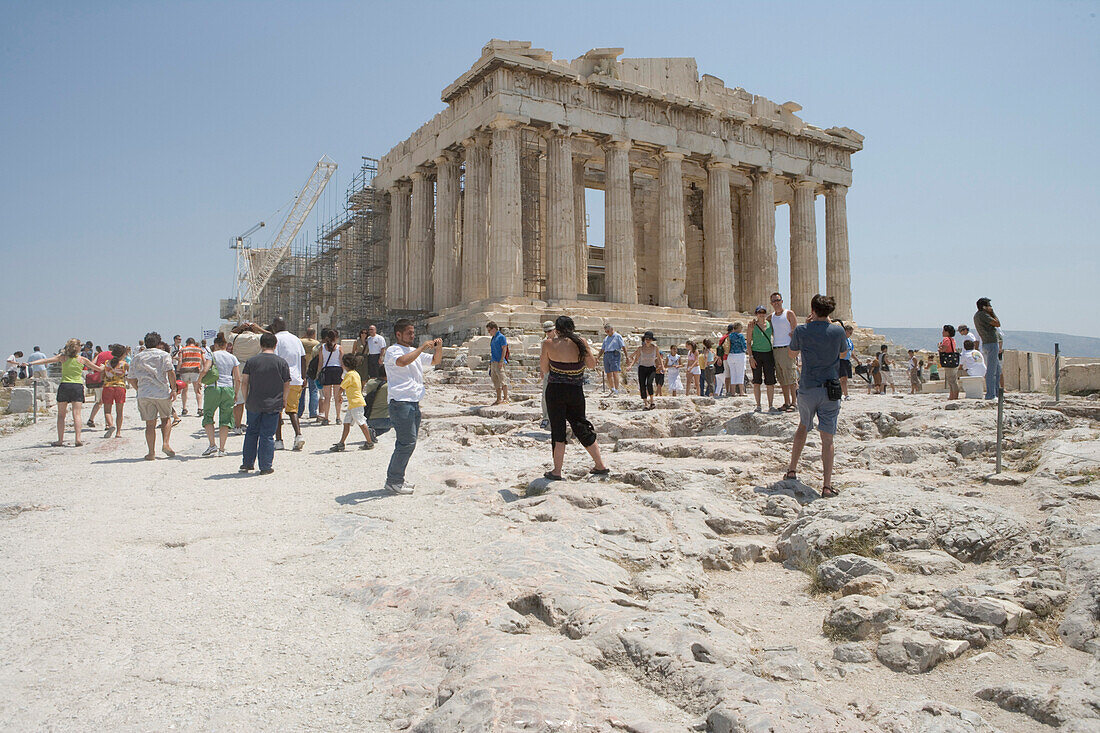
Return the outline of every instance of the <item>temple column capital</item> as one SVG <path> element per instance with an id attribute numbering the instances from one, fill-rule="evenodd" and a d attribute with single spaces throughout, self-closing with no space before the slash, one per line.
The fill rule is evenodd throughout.
<path id="1" fill-rule="evenodd" d="M 711 170 L 723 170 L 732 171 L 738 163 L 732 159 L 724 158 L 712 157 L 705 164 L 708 171 Z"/>
<path id="2" fill-rule="evenodd" d="M 449 164 L 456 163 L 459 158 L 458 154 L 454 151 L 450 150 L 444 150 L 432 160 L 437 169 Z"/>
<path id="3" fill-rule="evenodd" d="M 665 148 L 658 152 L 658 155 L 661 161 L 682 161 L 687 155 L 688 151 L 677 148 Z"/>
<path id="4" fill-rule="evenodd" d="M 489 127 L 494 131 L 511 129 L 522 125 L 526 125 L 530 123 L 530 118 L 501 114 L 497 114 L 489 123 Z"/>

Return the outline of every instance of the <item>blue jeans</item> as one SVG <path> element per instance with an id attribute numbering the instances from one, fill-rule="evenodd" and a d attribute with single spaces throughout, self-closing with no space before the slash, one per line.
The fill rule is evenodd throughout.
<path id="1" fill-rule="evenodd" d="M 396 438 L 394 449 L 387 471 L 386 484 L 399 486 L 404 483 L 405 471 L 410 458 L 414 450 L 421 421 L 421 414 L 418 402 L 390 401 L 389 406 L 390 421 L 395 431 Z"/>
<path id="2" fill-rule="evenodd" d="M 985 360 L 987 369 L 985 377 L 986 390 L 985 399 L 993 399 L 997 397 L 997 393 L 999 386 L 999 382 L 1002 366 L 998 356 L 999 345 L 996 341 L 990 344 L 983 343 L 981 347 L 981 351 Z"/>
<path id="3" fill-rule="evenodd" d="M 390 418 L 370 418 L 367 422 L 369 428 L 377 435 L 381 435 L 387 432 L 393 427 Z"/>
<path id="4" fill-rule="evenodd" d="M 255 467 L 255 463 L 258 454 L 260 470 L 271 469 L 274 455 L 274 437 L 278 423 L 280 412 L 267 412 L 259 413 L 248 410 L 247 415 L 247 427 L 243 443 L 242 466 L 251 469 Z"/>
<path id="5" fill-rule="evenodd" d="M 298 410 L 298 414 L 300 418 L 305 418 L 306 394 L 308 388 L 309 396 L 309 418 L 316 418 L 318 414 L 319 400 L 319 395 L 320 391 L 315 380 L 307 378 L 299 399 Z"/>

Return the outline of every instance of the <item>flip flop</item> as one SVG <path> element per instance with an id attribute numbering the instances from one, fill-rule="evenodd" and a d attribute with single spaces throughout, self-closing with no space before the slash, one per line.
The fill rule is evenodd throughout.
<path id="1" fill-rule="evenodd" d="M 170 458 L 175 457 L 176 453 L 175 451 L 168 448 L 162 448 L 162 450 L 165 454 L 166 456 Z"/>
<path id="2" fill-rule="evenodd" d="M 788 471 L 784 474 L 783 479 L 784 481 L 789 480 L 793 480 L 797 481 L 797 473 L 794 471 Z"/>
<path id="3" fill-rule="evenodd" d="M 589 473 L 592 475 L 603 476 L 609 475 L 611 469 L 607 468 L 602 469 L 598 469 L 592 468 Z"/>
<path id="4" fill-rule="evenodd" d="M 49 444 L 50 446 L 55 447 L 64 447 L 65 443 L 61 441 L 54 441 Z"/>
<path id="5" fill-rule="evenodd" d="M 548 471 L 543 474 L 543 478 L 549 481 L 559 481 L 564 479 L 560 476 L 556 475 L 549 471 Z"/>

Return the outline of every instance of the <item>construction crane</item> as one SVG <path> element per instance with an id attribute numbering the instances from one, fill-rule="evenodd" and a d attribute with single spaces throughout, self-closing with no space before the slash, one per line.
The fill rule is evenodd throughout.
<path id="1" fill-rule="evenodd" d="M 240 235 L 235 237 L 231 246 L 236 252 L 236 285 L 235 298 L 231 304 L 231 309 L 225 309 L 226 302 L 223 301 L 222 318 L 243 318 L 244 310 L 249 304 L 247 291 L 248 287 L 248 251 L 250 247 L 249 237 L 265 225 L 265 221 L 261 221 Z"/>
<path id="2" fill-rule="evenodd" d="M 295 198 L 290 210 L 273 240 L 266 248 L 245 248 L 245 238 L 264 224 L 258 225 L 237 239 L 234 245 L 238 250 L 238 283 L 245 286 L 244 298 L 238 298 L 238 319 L 251 318 L 254 305 L 258 301 L 265 286 L 289 252 L 293 241 L 337 168 L 336 163 L 325 154 L 317 163 L 309 178 Z"/>

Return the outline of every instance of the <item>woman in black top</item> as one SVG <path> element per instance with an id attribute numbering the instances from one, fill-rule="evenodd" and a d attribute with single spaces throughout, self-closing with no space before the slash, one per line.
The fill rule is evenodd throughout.
<path id="1" fill-rule="evenodd" d="M 543 342 L 540 363 L 541 372 L 547 379 L 545 396 L 552 441 L 553 469 L 543 474 L 547 480 L 561 480 L 566 440 L 566 422 L 571 426 L 575 437 L 593 458 L 595 466 L 589 473 L 606 476 L 610 471 L 603 463 L 593 426 L 585 417 L 584 368 L 595 368 L 596 360 L 587 343 L 576 334 L 573 320 L 567 316 L 561 316 L 555 322 L 555 334 Z"/>

